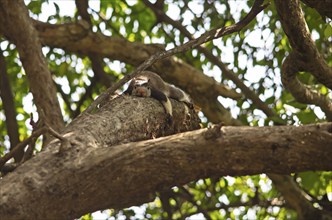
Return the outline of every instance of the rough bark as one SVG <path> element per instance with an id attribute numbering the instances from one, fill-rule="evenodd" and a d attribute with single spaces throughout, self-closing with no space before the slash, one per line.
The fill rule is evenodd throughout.
<path id="1" fill-rule="evenodd" d="M 130 141 L 147 139 L 151 137 L 197 128 L 197 118 L 193 112 L 187 112 L 184 104 L 172 101 L 175 108 L 175 126 L 166 126 L 164 110 L 157 100 L 125 96 L 121 96 L 100 107 L 92 114 L 83 114 L 73 121 L 66 129 L 63 134 L 68 140 L 69 145 L 54 139 L 49 148 L 1 179 L 0 214 L 4 219 L 71 219 L 96 210 L 110 208 L 122 208 L 141 204 L 154 198 L 154 192 L 201 178 L 228 175 L 248 175 L 266 172 L 284 174 L 309 170 L 332 170 L 329 156 L 332 152 L 332 123 L 319 124 L 299 127 L 289 126 L 265 127 L 216 127 L 209 129 L 202 129 L 147 141 L 135 142 Z"/>
<path id="2" fill-rule="evenodd" d="M 290 91 L 297 101 L 307 104 L 313 104 L 319 106 L 325 114 L 328 121 L 332 121 L 332 103 L 331 99 L 327 96 L 320 93 L 305 85 L 297 78 L 296 74 L 302 70 L 302 67 L 295 52 L 291 52 L 288 57 L 284 60 L 281 71 L 282 73 L 282 82 L 285 87 Z"/>
<path id="3" fill-rule="evenodd" d="M 332 121 L 332 103 L 330 99 L 308 87 L 298 80 L 296 74 L 301 71 L 307 71 L 316 77 L 319 82 L 331 89 L 332 87 L 332 68 L 329 67 L 323 57 L 319 52 L 313 40 L 309 31 L 302 11 L 298 0 L 290 1 L 282 1 L 276 0 L 276 7 L 281 23 L 293 49 L 284 61 L 282 68 L 282 81 L 284 86 L 290 91 L 297 101 L 308 104 L 314 104 L 320 107 L 325 114 L 328 120 Z"/>
<path id="4" fill-rule="evenodd" d="M 312 38 L 305 20 L 303 12 L 301 8 L 298 0 L 275 0 L 275 4 L 282 27 L 288 38 L 293 50 L 293 53 L 296 54 L 298 60 L 297 64 L 301 63 L 302 71 L 307 71 L 314 75 L 320 83 L 331 89 L 332 89 L 332 68 L 330 68 L 326 62 L 323 57 L 319 52 Z"/>
<path id="5" fill-rule="evenodd" d="M 318 0 L 320 1 L 314 0 L 302 0 L 302 2 L 303 2 L 310 7 L 311 7 L 318 11 L 319 14 L 323 17 L 330 17 L 328 18 L 332 19 L 332 0 Z"/>
<path id="6" fill-rule="evenodd" d="M 91 186 L 91 183 L 87 181 L 85 182 L 78 181 L 78 178 L 85 172 L 85 174 L 88 178 L 88 180 L 94 179 L 94 177 L 89 175 L 90 173 L 86 171 L 86 173 L 84 170 L 84 168 L 82 172 L 79 169 L 75 170 L 78 166 L 79 167 L 81 168 L 88 163 L 84 162 L 87 161 L 92 160 L 92 161 L 96 160 L 97 162 L 90 165 L 96 165 L 96 167 L 100 166 L 104 166 L 102 164 L 97 161 L 104 160 L 113 160 L 118 158 L 119 157 L 115 156 L 111 153 L 110 152 L 110 156 L 108 152 L 110 151 L 105 151 L 105 153 L 107 156 L 107 158 L 102 159 L 94 157 L 93 156 L 95 152 L 94 150 L 91 150 L 92 154 L 90 158 L 88 155 L 85 159 L 84 157 L 82 158 L 84 159 L 76 157 L 78 158 L 75 158 L 67 155 L 70 154 L 70 150 L 65 150 L 61 152 L 66 155 L 64 157 L 68 156 L 67 159 L 72 159 L 75 163 L 76 164 L 70 165 L 68 165 L 71 162 L 67 161 L 67 162 L 68 167 L 72 169 L 63 173 L 65 173 L 65 177 L 64 178 L 68 177 L 71 173 L 72 174 L 74 175 L 72 176 L 79 175 L 79 177 L 76 178 L 76 177 L 73 179 L 77 178 L 76 179 L 77 181 L 76 188 L 78 185 L 79 189 L 75 191 L 75 189 L 69 188 L 68 191 L 70 190 L 71 192 L 73 189 L 74 194 L 72 193 L 67 197 L 68 199 L 71 194 L 73 199 L 77 199 L 76 205 L 78 204 L 80 207 L 81 201 L 83 201 L 84 205 L 83 203 L 82 207 L 76 208 L 75 207 L 71 209 L 69 208 L 73 206 L 71 206 L 65 210 L 65 214 L 70 213 L 67 215 L 65 215 L 65 217 L 72 216 L 78 216 L 75 214 L 80 213 L 82 213 L 84 208 L 85 206 L 85 208 L 89 205 L 89 207 L 96 207 L 92 205 L 94 204 L 87 204 L 85 203 L 86 201 L 87 200 L 91 198 L 89 196 L 92 194 L 82 195 L 80 194 L 85 193 L 91 193 L 91 191 L 95 190 L 94 188 L 89 191 L 90 190 L 85 191 L 85 188 L 89 188 L 87 187 Z M 107 130 L 114 130 L 115 128 L 116 127 L 111 127 L 105 126 L 105 128 L 100 128 L 102 131 L 91 129 L 91 127 L 90 126 L 86 126 L 83 130 L 85 130 L 87 132 L 87 136 L 85 136 L 85 135 L 84 131 L 83 133 L 75 134 L 76 128 L 77 130 L 81 129 L 82 124 L 81 123 L 77 123 L 77 126 L 74 130 L 74 124 L 73 124 L 70 126 L 68 131 L 70 130 L 74 131 L 73 133 L 74 137 L 76 134 L 76 137 L 80 137 L 81 138 L 77 138 L 76 141 L 73 141 L 72 144 L 75 145 L 72 150 L 74 151 L 74 149 L 81 149 L 80 146 L 85 149 L 87 146 L 87 149 L 92 146 L 97 146 L 97 147 L 101 145 L 109 145 L 110 143 L 114 144 L 122 143 L 121 142 L 121 140 L 127 135 L 120 136 L 119 137 L 117 132 L 115 136 L 113 133 L 113 136 L 109 138 L 108 137 L 108 135 L 112 135 L 109 133 L 107 133 Z M 188 86 L 188 80 L 187 80 L 189 77 L 188 78 L 186 77 L 187 75 L 184 70 L 189 70 L 185 68 L 182 68 L 183 66 L 183 64 L 182 64 L 176 60 L 172 60 L 170 61 L 168 60 L 164 62 L 160 62 L 160 63 L 155 65 L 155 69 L 156 68 L 160 70 L 165 71 L 166 74 L 170 73 L 175 75 L 175 74 L 179 75 L 177 77 L 182 75 L 186 75 L 183 77 L 182 81 L 182 83 L 180 79 L 180 82 L 184 85 L 187 85 L 185 86 L 189 88 L 192 86 Z M 36 180 L 40 181 L 41 184 L 45 183 L 45 179 L 41 178 L 37 178 L 31 177 L 31 178 L 27 175 L 31 175 L 31 172 L 30 172 L 24 177 L 26 178 L 19 179 L 17 180 L 23 182 L 23 184 L 22 185 L 18 185 L 18 187 L 24 189 L 23 192 L 24 193 L 32 193 L 34 195 L 36 187 L 38 190 L 39 186 L 39 185 L 35 183 Z M 40 190 L 45 190 L 42 192 L 46 192 L 47 196 L 49 194 L 52 196 L 49 196 L 55 200 L 57 200 L 57 198 L 61 198 L 61 201 L 66 201 L 66 199 L 63 200 L 63 198 L 61 194 L 63 193 L 63 194 L 67 193 L 65 187 L 58 187 L 55 182 L 50 182 L 48 186 L 50 186 L 51 187 L 46 189 L 45 187 Z M 198 100 L 202 100 L 203 101 L 199 101 L 204 107 L 205 112 L 210 112 L 208 111 L 211 105 L 210 106 L 209 100 L 208 100 L 204 97 L 209 96 L 214 98 L 217 96 L 214 90 L 208 91 L 212 93 L 210 94 L 199 92 L 197 93 L 200 93 L 196 95 L 195 93 L 194 97 Z M 128 160 L 126 161 L 130 161 L 129 157 L 132 156 L 134 157 L 131 159 L 138 159 L 134 156 L 138 156 L 134 153 L 138 153 L 142 158 L 147 160 L 151 155 L 151 158 L 153 154 L 148 153 L 144 153 L 146 152 L 144 147 L 142 147 L 142 151 L 138 150 L 137 152 L 136 149 L 137 148 L 131 148 L 131 146 L 125 146 L 124 149 L 125 149 L 123 154 L 127 154 L 127 150 L 133 151 L 133 153 L 128 155 Z M 130 192 L 133 194 L 125 194 L 127 195 L 129 196 L 132 203 L 137 204 L 141 202 L 144 202 L 144 198 L 145 199 L 147 194 L 144 194 L 144 192 L 152 192 L 147 190 L 152 190 L 150 189 L 145 189 L 147 188 L 142 189 L 147 191 L 144 191 L 141 198 L 140 196 L 141 196 L 140 192 L 136 192 L 137 189 L 134 189 L 130 188 L 129 186 L 129 189 L 132 189 L 133 192 Z M 155 129 L 150 130 L 153 126 L 149 123 L 149 127 L 146 127 L 146 134 L 144 135 L 138 136 L 144 139 L 145 138 L 153 136 L 157 136 L 162 135 L 163 131 L 164 130 L 159 127 L 159 128 L 155 130 Z M 136 161 L 134 161 L 133 164 L 129 164 L 125 164 L 125 167 L 126 167 L 126 165 L 130 166 L 128 167 L 127 168 L 119 167 L 119 168 L 117 167 L 117 169 L 123 170 L 130 169 L 128 170 L 127 170 L 130 175 L 132 172 L 134 177 L 130 176 L 131 180 L 132 179 L 136 178 L 135 175 L 140 175 L 136 173 L 136 166 L 134 168 L 134 163 L 135 165 Z M 88 137 L 91 135 L 89 132 L 96 132 L 92 134 L 94 134 L 98 136 L 100 138 L 107 138 L 109 139 L 107 140 L 112 140 L 116 138 L 117 138 L 118 142 L 114 142 L 114 143 L 111 141 L 108 143 L 108 141 L 104 142 L 98 139 L 98 141 L 94 140 L 97 138 L 95 137 L 91 137 L 91 139 L 87 138 L 87 140 L 88 142 L 83 141 L 84 138 L 86 137 Z M 120 190 L 119 194 L 116 194 L 115 192 L 115 199 L 112 201 L 114 204 L 118 195 L 120 203 L 115 205 L 112 207 L 117 207 L 116 205 L 118 205 L 120 207 L 124 207 L 120 205 L 129 203 L 125 201 L 121 201 L 122 198 L 121 198 L 124 194 L 122 195 L 120 194 L 124 192 L 123 191 L 121 192 Z M 55 167 L 59 167 L 64 170 L 66 169 L 66 165 L 61 164 L 65 161 L 61 161 L 62 157 L 60 160 L 60 163 L 58 160 L 57 163 L 51 162 L 51 165 L 54 165 Z M 116 174 L 116 171 L 109 172 L 108 170 L 113 167 L 114 167 L 118 165 L 114 163 L 112 163 L 111 167 L 108 166 L 104 169 L 99 170 L 98 172 L 102 173 L 103 172 L 106 170 L 111 174 Z M 136 63 L 137 62 L 142 58 L 140 57 L 136 58 L 134 54 L 131 58 L 131 55 L 134 53 L 129 53 L 126 58 L 130 59 L 134 59 Z M 168 179 L 166 178 L 171 178 L 170 177 L 166 175 L 171 175 L 171 174 L 164 172 L 166 173 L 165 176 L 166 180 L 167 181 L 161 183 L 160 185 L 163 187 L 168 187 L 168 185 L 166 185 L 170 182 L 167 182 Z M 105 187 L 107 193 L 108 190 L 109 191 L 112 193 L 109 195 L 113 196 L 112 192 L 117 190 L 116 186 L 109 190 L 110 189 L 107 189 L 108 186 L 103 185 L 98 187 Z M 201 81 L 200 78 L 197 77 L 193 78 L 190 77 L 190 79 L 193 81 L 197 80 L 197 85 L 200 85 Z M 166 153 L 166 155 L 170 154 L 172 155 L 174 152 L 172 154 L 170 153 L 170 149 L 175 149 L 174 148 L 174 145 L 173 148 L 171 147 L 166 147 L 166 150 L 164 150 Z M 58 179 L 55 180 L 68 181 L 63 179 L 62 178 L 61 176 L 60 178 L 60 174 L 57 174 L 55 175 Z M 216 111 L 210 111 L 211 113 L 211 115 L 216 115 L 216 112 L 220 113 L 218 108 Z M 46 174 L 46 178 L 52 178 L 49 176 L 53 174 L 54 174 L 53 171 L 56 172 L 56 170 L 51 170 L 50 175 L 47 175 Z M 125 142 L 134 140 L 135 139 L 134 135 L 129 141 L 129 139 L 125 139 Z M 38 192 L 35 194 L 42 196 L 46 195 L 45 194 Z M 207 89 L 202 87 L 198 87 L 203 91 L 207 91 Z M 143 126 L 138 126 L 138 129 L 143 129 L 144 131 L 145 127 Z M 78 161 L 83 161 L 83 166 L 82 164 L 78 165 L 77 164 L 79 163 L 76 163 Z M 147 170 L 148 173 L 152 174 L 156 173 L 154 171 L 154 173 L 150 170 Z M 160 116 L 160 121 L 158 122 L 162 123 L 163 122 L 162 117 L 163 116 Z M 56 207 L 58 207 L 62 209 L 64 207 L 59 206 L 59 204 L 56 204 Z M 139 182 L 137 183 L 142 183 L 141 185 L 145 184 L 146 183 L 142 181 L 144 180 L 139 179 L 143 182 Z M 32 202 L 34 199 L 34 197 L 26 197 L 26 199 L 28 199 L 32 198 Z M 150 161 L 156 161 L 156 163 L 160 163 L 157 159 L 159 158 Z M 91 166 L 90 168 L 87 168 L 89 171 L 94 170 Z M 111 179 L 107 179 L 108 177 L 104 179 L 101 178 L 101 180 L 113 180 L 109 177 Z M 102 123 L 104 122 L 103 121 L 97 121 L 100 122 L 100 125 L 106 125 Z M 159 188 L 157 187 L 153 187 L 155 186 L 147 185 L 153 188 L 152 189 Z M 72 46 L 73 41 L 69 41 L 70 46 Z M 177 66 L 168 65 L 171 64 L 169 63 L 173 64 L 175 62 Z M 121 150 L 119 152 L 120 156 L 122 157 L 121 151 L 122 153 L 122 147 Z M 93 182 L 92 186 L 96 187 L 98 186 L 94 183 Z M 42 175 L 44 174 L 40 172 L 38 172 L 37 175 L 38 176 L 39 174 Z M 80 38 L 78 39 L 71 39 L 74 41 L 80 40 Z M 142 51 L 138 51 L 140 52 L 139 56 L 142 56 Z M 85 37 L 89 37 L 88 35 L 92 34 L 90 33 L 88 33 L 87 36 L 82 36 Z M 162 159 L 166 159 L 164 158 L 163 157 L 161 160 L 162 163 L 167 163 L 162 161 Z M 208 171 L 201 171 L 204 173 L 208 173 Z M 86 119 L 87 116 L 81 116 L 85 119 Z M 150 152 L 150 148 L 148 148 L 147 152 Z M 25 169 L 27 170 L 29 168 L 19 168 L 21 169 Z M 90 201 L 93 202 L 97 203 L 96 200 Z M 119 125 L 119 123 L 114 123 L 115 125 Z M 43 160 L 44 163 L 47 163 L 46 160 Z M 154 47 L 152 47 L 148 47 L 150 48 L 146 51 L 151 50 L 149 49 Z M 190 150 L 195 149 L 194 147 L 192 148 L 190 148 Z M 152 149 L 155 150 L 159 150 L 159 148 L 155 148 L 157 149 Z M 208 84 L 208 86 L 211 86 L 213 84 Z M 91 152 L 89 151 L 84 151 L 83 149 L 83 152 Z M 80 47 L 84 46 L 81 43 Z M 82 52 L 79 50 L 75 51 L 78 52 Z M 56 147 L 56 146 L 55 142 L 54 145 L 51 145 Z M 148 178 L 145 176 L 141 177 L 144 178 Z M 134 197 L 138 199 L 137 200 L 133 199 Z M 174 79 L 174 81 L 177 81 L 178 77 L 177 79 Z M 269 132 L 276 132 L 273 130 Z M 194 158 L 194 163 L 196 160 L 196 158 Z M 23 180 L 27 180 L 25 182 L 21 181 Z M 32 218 L 34 214 L 31 214 L 31 216 Z M 177 147 L 176 150 L 177 148 L 181 149 L 181 147 Z M 51 204 L 46 204 L 49 205 L 51 208 Z M 304 208 L 305 210 L 305 206 L 303 206 L 302 209 Z M 70 30 L 69 32 L 70 34 L 72 30 Z M 140 46 L 137 48 L 141 48 L 141 44 Z M 91 124 L 94 124 L 94 122 L 91 122 Z M 115 147 L 115 149 L 120 149 L 116 147 Z M 155 153 L 153 150 L 151 153 Z M 41 162 L 39 166 L 41 166 L 42 163 Z M 234 171 L 235 174 L 234 175 L 238 172 Z M 121 179 L 121 181 L 126 181 L 122 179 Z M 17 194 L 21 195 L 23 194 L 19 193 Z M 35 204 L 38 201 L 34 201 Z M 149 163 L 145 163 L 144 165 L 148 164 Z M 122 52 L 123 52 L 123 50 L 119 50 Z M 59 216 L 57 215 L 56 217 L 58 218 Z M 109 53 L 109 51 L 105 52 L 108 53 Z M 178 66 L 181 67 L 181 68 L 178 68 Z M 54 158 L 52 157 L 47 157 L 50 158 Z M 158 179 L 158 177 L 153 177 L 156 178 Z M 103 47 L 102 43 L 101 46 L 102 47 Z M 159 155 L 161 154 L 159 151 Z M 168 158 L 172 158 L 174 157 L 170 157 Z M 126 178 L 124 177 L 120 176 L 123 178 Z M 115 185 L 111 185 L 109 186 L 113 186 Z M 27 190 L 24 188 L 28 188 Z M 102 197 L 100 198 L 104 198 L 106 197 Z M 132 45 L 134 44 L 129 43 Z M 194 71 L 198 72 L 197 70 Z M 148 124 L 147 122 L 145 125 Z M 274 170 L 270 171 L 273 172 Z M 195 177 L 192 178 L 196 178 L 196 175 Z M 99 176 L 97 179 L 100 178 Z M 105 192 L 104 190 L 101 191 Z M 100 195 L 100 191 L 99 194 L 97 195 Z M 96 199 L 95 197 L 92 198 Z M 108 208 L 109 206 L 105 207 Z M 69 40 L 67 39 L 66 39 L 67 41 Z M 91 43 L 90 47 L 92 45 Z M 175 69 L 175 70 L 173 69 L 174 67 Z M 190 73 L 189 76 L 191 76 Z M 330 142 L 327 143 L 330 144 Z M 161 149 L 163 149 L 162 146 Z M 106 148 L 106 149 L 110 150 L 107 148 Z M 230 157 L 231 159 L 233 158 L 231 157 Z M 74 168 L 71 167 L 74 166 Z M 58 172 L 60 171 L 58 170 L 57 170 Z M 70 184 L 68 182 L 66 183 Z M 25 198 L 24 196 L 23 200 Z M 63 204 L 64 206 L 66 205 L 64 204 Z M 120 51 L 115 51 L 118 52 Z M 190 69 L 189 66 L 188 68 Z M 106 131 L 106 136 L 105 134 Z M 242 134 L 241 131 L 240 133 Z M 243 137 L 238 137 L 241 138 Z M 275 145 L 278 146 L 280 145 Z M 157 154 L 158 156 L 158 151 Z M 62 155 L 61 153 L 60 156 Z M 131 183 L 126 183 L 129 184 Z M 76 192 L 77 194 L 74 193 Z M 53 214 L 55 213 L 50 213 Z M 49 215 L 44 215 L 47 216 Z M 122 44 L 121 46 L 123 46 Z M 153 51 L 152 49 L 151 51 Z M 171 75 L 170 77 L 172 77 Z M 108 120 L 107 118 L 106 120 Z M 152 121 L 148 121 L 150 122 Z M 140 132 L 139 134 L 141 134 Z M 83 138 L 81 137 L 85 137 Z M 245 138 L 244 140 L 246 140 Z M 294 139 L 293 141 L 295 141 Z M 159 146 L 158 144 L 157 146 Z M 83 153 L 81 154 L 83 155 Z M 96 154 L 98 154 L 97 152 Z M 213 158 L 212 156 L 211 158 Z M 290 164 L 292 164 L 291 162 Z M 75 167 L 76 165 L 77 167 Z M 171 172 L 170 170 L 169 172 Z M 192 172 L 194 172 L 193 170 Z M 283 173 L 282 171 L 281 173 Z M 152 177 L 151 179 L 153 179 Z M 32 183 L 31 181 L 32 179 Z M 57 184 L 59 184 L 58 182 Z M 136 188 L 138 188 L 137 186 Z M 30 192 L 29 190 L 30 188 Z M 6 198 L 8 198 L 7 196 Z M 20 198 L 22 198 L 21 196 Z M 82 198 L 83 200 L 81 200 Z M 83 199 L 87 199 L 85 200 Z M 105 204 L 104 202 L 103 204 Z M 296 204 L 298 204 L 297 202 Z M 28 210 L 27 208 L 26 210 Z M 79 45 L 79 42 L 78 43 Z M 144 56 L 144 53 L 143 54 Z M 183 72 L 185 73 L 182 73 Z M 95 118 L 94 119 L 95 121 Z M 227 138 L 227 135 L 226 136 Z M 213 140 L 213 137 L 212 138 Z M 90 142 L 89 141 L 90 139 Z M 99 142 L 100 141 L 102 142 Z M 90 144 L 90 147 L 89 145 Z M 145 147 L 145 144 L 144 145 Z M 79 146 L 76 146 L 77 145 Z M 59 158 L 58 159 L 59 161 Z M 121 166 L 121 163 L 120 164 Z M 181 166 L 180 167 L 181 169 Z M 136 179 L 135 180 L 136 182 Z M 75 183 L 74 184 L 75 186 Z M 77 198 L 78 197 L 80 198 Z M 53 207 L 52 208 L 53 210 Z M 92 208 L 91 209 L 92 211 Z"/>
<path id="7" fill-rule="evenodd" d="M 10 139 L 10 149 L 12 150 L 19 142 L 18 124 L 16 118 L 16 111 L 15 107 L 14 98 L 11 87 L 10 82 L 7 75 L 7 67 L 6 62 L 1 50 L 0 51 L 0 95 L 2 102 L 2 104 L 6 118 L 6 123 L 7 133 Z M 20 162 L 23 156 L 23 149 L 16 154 L 14 156 L 16 162 Z"/>
<path id="8" fill-rule="evenodd" d="M 56 89 L 53 82 L 44 57 L 41 50 L 41 45 L 36 31 L 28 14 L 28 10 L 24 4 L 23 0 L 14 1 L 10 0 L 2 0 L 0 6 L 0 30 L 8 39 L 14 42 L 20 55 L 20 59 L 26 72 L 32 94 L 39 113 L 43 112 L 46 116 L 45 119 L 55 130 L 60 130 L 64 125 L 59 103 L 56 94 Z"/>
<path id="9" fill-rule="evenodd" d="M 288 38 L 293 50 L 290 54 L 284 61 L 282 68 L 282 80 L 283 84 L 299 102 L 320 106 L 327 116 L 328 120 L 331 120 L 332 114 L 332 105 L 331 100 L 306 86 L 298 80 L 296 74 L 300 71 L 307 71 L 314 75 L 318 80 L 318 81 L 331 89 L 332 77 L 332 70 L 327 64 L 319 52 L 313 40 L 309 31 L 302 11 L 298 0 L 275 0 L 276 8 L 283 28 Z M 299 219 L 321 219 L 324 213 L 319 213 L 318 209 L 315 209 L 309 199 L 305 192 L 298 188 L 290 178 L 290 177 L 283 176 L 269 175 L 273 182 L 284 197 L 286 201 L 297 213 Z"/>

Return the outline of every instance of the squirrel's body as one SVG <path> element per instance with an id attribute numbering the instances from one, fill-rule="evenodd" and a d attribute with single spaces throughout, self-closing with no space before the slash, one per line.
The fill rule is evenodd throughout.
<path id="1" fill-rule="evenodd" d="M 150 71 L 144 71 L 136 77 L 132 79 L 127 90 L 123 93 L 136 96 L 145 97 L 152 97 L 160 101 L 163 105 L 167 114 L 172 118 L 172 106 L 169 98 L 172 98 L 176 100 L 181 101 L 185 103 L 192 108 L 193 104 L 191 98 L 185 92 L 178 88 L 163 81 L 163 79 L 157 74 Z"/>

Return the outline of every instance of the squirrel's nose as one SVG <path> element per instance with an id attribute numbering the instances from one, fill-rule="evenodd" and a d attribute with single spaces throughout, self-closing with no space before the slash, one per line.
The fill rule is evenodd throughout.
<path id="1" fill-rule="evenodd" d="M 147 95 L 145 89 L 138 89 L 137 92 L 139 96 L 145 97 Z"/>

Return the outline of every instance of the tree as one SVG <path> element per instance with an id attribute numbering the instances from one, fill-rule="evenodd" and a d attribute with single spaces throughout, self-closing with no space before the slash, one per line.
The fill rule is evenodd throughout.
<path id="1" fill-rule="evenodd" d="M 22 1 L 0 0 L 0 29 L 1 37 L 0 70 L 1 120 L 1 146 L 0 215 L 6 219 L 70 219 L 74 218 L 91 219 L 100 218 L 90 213 L 100 210 L 116 218 L 120 217 L 182 219 L 189 217 L 212 219 L 244 218 L 311 219 L 332 218 L 332 104 L 331 100 L 332 78 L 331 40 L 332 36 L 330 1 L 275 0 L 271 3 L 261 0 L 244 2 L 222 1 L 86 1 L 75 1 L 75 15 L 62 15 L 72 3 L 57 1 Z M 122 85 L 144 69 L 149 69 L 190 94 L 198 108 L 190 109 L 183 103 L 171 100 L 174 111 L 173 125 L 168 123 L 163 109 L 158 100 L 121 95 Z M 55 10 L 48 13 L 44 7 Z"/>

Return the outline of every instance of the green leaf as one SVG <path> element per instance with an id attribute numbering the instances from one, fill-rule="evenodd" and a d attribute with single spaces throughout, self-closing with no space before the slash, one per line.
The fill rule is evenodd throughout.
<path id="1" fill-rule="evenodd" d="M 328 24 L 324 31 L 325 38 L 327 38 L 332 37 L 332 26 L 329 24 Z"/>
<path id="2" fill-rule="evenodd" d="M 28 5 L 28 9 L 33 13 L 36 14 L 40 14 L 41 12 L 41 7 L 44 1 L 36 1 L 32 0 Z"/>
<path id="3" fill-rule="evenodd" d="M 296 114 L 299 119 L 300 120 L 302 124 L 308 124 L 314 122 L 317 118 L 317 117 L 313 110 L 309 109 L 307 109 L 302 111 L 301 111 L 297 113 Z"/>
<path id="4" fill-rule="evenodd" d="M 310 171 L 306 172 L 303 172 L 298 175 L 301 177 L 301 184 L 305 187 L 309 189 L 310 188 L 314 187 L 315 183 L 319 180 L 319 175 L 315 172 Z"/>

